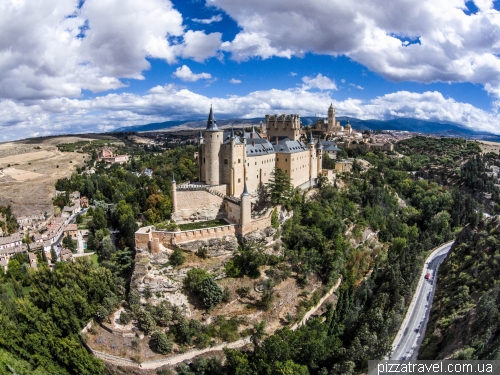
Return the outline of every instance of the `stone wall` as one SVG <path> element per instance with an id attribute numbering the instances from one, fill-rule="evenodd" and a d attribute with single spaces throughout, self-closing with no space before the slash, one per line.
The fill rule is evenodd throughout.
<path id="1" fill-rule="evenodd" d="M 202 190 L 191 191 L 187 190 L 177 190 L 177 212 L 173 215 L 173 219 L 178 223 L 191 222 L 201 220 L 211 220 L 215 219 L 222 214 L 221 210 L 223 207 L 223 198 L 221 197 Z M 226 193 L 227 187 L 225 185 L 213 187 L 219 191 L 225 195 Z"/>

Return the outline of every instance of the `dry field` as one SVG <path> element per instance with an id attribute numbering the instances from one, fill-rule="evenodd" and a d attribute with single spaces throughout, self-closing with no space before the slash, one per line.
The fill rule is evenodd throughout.
<path id="1" fill-rule="evenodd" d="M 479 144 L 483 153 L 493 152 L 499 154 L 500 152 L 500 143 L 487 141 L 479 141 Z"/>
<path id="2" fill-rule="evenodd" d="M 70 176 L 76 166 L 81 166 L 87 155 L 76 153 L 60 152 L 55 145 L 63 143 L 71 143 L 83 140 L 94 140 L 102 137 L 91 138 L 74 136 L 65 136 L 12 142 L 0 143 L 0 205 L 10 204 L 16 216 L 28 215 L 32 213 L 45 212 L 53 213 L 52 199 L 55 192 L 54 185 L 57 179 Z"/>

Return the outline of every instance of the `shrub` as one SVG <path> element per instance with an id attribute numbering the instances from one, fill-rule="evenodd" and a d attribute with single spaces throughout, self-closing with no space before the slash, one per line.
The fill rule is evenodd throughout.
<path id="1" fill-rule="evenodd" d="M 231 299 L 231 293 L 228 287 L 226 285 L 223 290 L 222 301 L 226 303 L 228 303 Z"/>
<path id="2" fill-rule="evenodd" d="M 125 325 L 127 325 L 131 320 L 131 315 L 128 313 L 124 311 L 122 311 L 120 315 L 120 322 Z"/>
<path id="3" fill-rule="evenodd" d="M 243 276 L 243 272 L 241 270 L 235 263 L 233 259 L 231 259 L 226 263 L 225 268 L 226 276 L 229 277 L 236 278 L 241 277 Z"/>
<path id="4" fill-rule="evenodd" d="M 208 250 L 204 247 L 203 246 L 199 248 L 195 254 L 199 257 L 203 259 L 209 258 L 208 257 Z"/>
<path id="5" fill-rule="evenodd" d="M 160 331 L 155 331 L 152 335 L 152 346 L 154 351 L 160 354 L 167 354 L 171 352 L 173 347 L 172 343 L 170 341 L 165 333 Z"/>
<path id="6" fill-rule="evenodd" d="M 199 294 L 204 305 L 208 310 L 212 310 L 217 304 L 221 302 L 223 295 L 223 291 L 214 280 L 213 278 L 209 277 L 202 280 L 199 291 Z"/>
<path id="7" fill-rule="evenodd" d="M 156 323 L 152 316 L 151 317 L 151 313 L 147 311 L 141 310 L 138 315 L 138 320 L 139 328 L 147 335 L 148 335 L 156 329 Z"/>
<path id="8" fill-rule="evenodd" d="M 128 302 L 129 306 L 138 305 L 140 305 L 140 297 L 139 293 L 135 290 L 131 290 L 129 293 L 128 298 Z"/>
<path id="9" fill-rule="evenodd" d="M 109 314 L 109 312 L 104 306 L 100 305 L 99 305 L 96 310 L 95 316 L 97 320 L 101 322 L 105 320 Z"/>
<path id="10" fill-rule="evenodd" d="M 236 289 L 236 293 L 242 298 L 246 297 L 249 293 L 250 292 L 250 288 L 247 286 L 243 287 L 238 287 L 240 288 Z"/>
<path id="11" fill-rule="evenodd" d="M 205 270 L 198 268 L 193 268 L 187 272 L 187 276 L 184 278 L 183 283 L 185 288 L 190 291 L 197 293 L 199 290 L 202 282 L 205 278 L 210 277 L 211 277 L 209 273 L 208 274 Z"/>
<path id="12" fill-rule="evenodd" d="M 276 207 L 273 211 L 271 218 L 271 224 L 273 228 L 278 229 L 279 227 L 279 221 Z"/>
<path id="13" fill-rule="evenodd" d="M 182 265 L 185 261 L 185 257 L 182 250 L 180 248 L 176 248 L 173 253 L 170 257 L 169 263 L 174 267 Z"/>

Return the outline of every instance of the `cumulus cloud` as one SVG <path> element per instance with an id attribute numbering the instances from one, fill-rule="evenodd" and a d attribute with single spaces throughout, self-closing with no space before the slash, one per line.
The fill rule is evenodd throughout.
<path id="1" fill-rule="evenodd" d="M 314 88 L 322 90 L 338 90 L 338 89 L 334 81 L 327 77 L 322 75 L 320 72 L 316 77 L 312 77 L 304 76 L 302 79 L 303 83 L 304 81 L 303 89 L 307 90 L 308 89 Z"/>
<path id="2" fill-rule="evenodd" d="M 266 114 L 275 113 L 297 113 L 303 116 L 314 116 L 319 113 L 326 113 L 329 105 L 332 101 L 338 115 L 354 117 L 362 119 L 388 119 L 402 117 L 409 117 L 427 120 L 455 122 L 474 129 L 500 134 L 500 129 L 497 125 L 500 121 L 500 115 L 479 109 L 469 104 L 458 102 L 435 91 L 416 93 L 401 91 L 366 100 L 351 98 L 340 101 L 331 97 L 328 91 L 308 91 L 301 87 L 285 90 L 267 90 L 255 91 L 243 96 L 209 97 L 169 84 L 152 88 L 144 95 L 126 93 L 120 94 L 110 94 L 86 100 L 59 98 L 40 101 L 31 105 L 23 105 L 10 100 L 0 100 L 0 141 L 51 134 L 110 131 L 119 127 L 170 120 L 179 120 L 205 117 L 212 102 L 217 117 L 241 117 L 245 118 L 262 117 Z"/>
<path id="3" fill-rule="evenodd" d="M 242 81 L 238 79 L 232 78 L 230 81 L 231 84 L 240 84 Z"/>
<path id="4" fill-rule="evenodd" d="M 83 89 L 99 92 L 124 87 L 121 78 L 144 79 L 142 72 L 150 68 L 147 58 L 158 58 L 174 64 L 179 57 L 202 61 L 215 55 L 221 43 L 221 33 L 206 34 L 202 31 L 185 30 L 182 16 L 172 5 L 171 0 L 86 0 L 79 9 L 77 1 L 61 1 L 57 0 L 31 1 L 3 0 L 0 4 L 0 98 L 27 102 L 43 98 L 68 97 L 77 97 Z"/>
<path id="5" fill-rule="evenodd" d="M 357 89 L 362 90 L 364 90 L 364 86 L 363 88 L 362 86 L 351 83 L 348 85 L 350 86 Z M 344 82 L 342 83 L 345 83 L 345 80 L 343 80 Z"/>
<path id="6" fill-rule="evenodd" d="M 334 56 L 345 55 L 389 79 L 397 81 L 412 80 L 423 82 L 473 82 L 491 86 L 490 93 L 497 95 L 500 88 L 500 12 L 493 9 L 492 0 L 480 0 L 474 1 L 479 10 L 476 14 L 468 15 L 464 14 L 465 4 L 464 0 L 425 0 L 417 1 L 395 0 L 389 8 L 385 2 L 370 0 L 347 2 L 343 0 L 316 0 L 310 3 L 299 0 L 280 1 L 256 0 L 210 0 L 211 4 L 223 10 L 236 20 L 242 29 L 233 40 L 223 43 L 224 50 L 231 52 L 234 60 L 244 60 L 257 56 L 261 58 L 303 56 L 309 52 Z"/>
<path id="7" fill-rule="evenodd" d="M 210 79 L 212 78 L 211 74 L 207 73 L 199 73 L 197 74 L 193 73 L 189 67 L 185 65 L 181 66 L 183 67 L 178 67 L 174 73 L 173 72 L 173 76 L 178 78 L 184 81 L 190 82 L 194 82 L 201 79 Z"/>
<path id="8" fill-rule="evenodd" d="M 212 17 L 208 19 L 199 19 L 195 18 L 191 20 L 198 23 L 206 24 L 209 24 L 222 21 L 222 15 L 219 14 Z"/>

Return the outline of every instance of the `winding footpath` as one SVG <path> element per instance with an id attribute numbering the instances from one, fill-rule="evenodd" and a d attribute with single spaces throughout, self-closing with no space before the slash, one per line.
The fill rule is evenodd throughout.
<path id="1" fill-rule="evenodd" d="M 251 336 L 247 336 L 234 342 L 228 343 L 227 342 L 204 349 L 196 349 L 188 351 L 184 353 L 157 360 L 146 361 L 139 364 L 135 361 L 101 352 L 94 350 L 87 346 L 94 356 L 102 360 L 115 365 L 133 367 L 144 369 L 156 369 L 163 366 L 170 365 L 175 365 L 205 353 L 220 351 L 226 348 L 234 349 L 239 348 L 251 342 Z M 339 278 L 338 282 L 322 297 L 318 303 L 308 311 L 302 319 L 291 327 L 291 330 L 295 330 L 306 323 L 317 311 L 328 298 L 337 290 L 341 283 L 341 278 Z"/>

